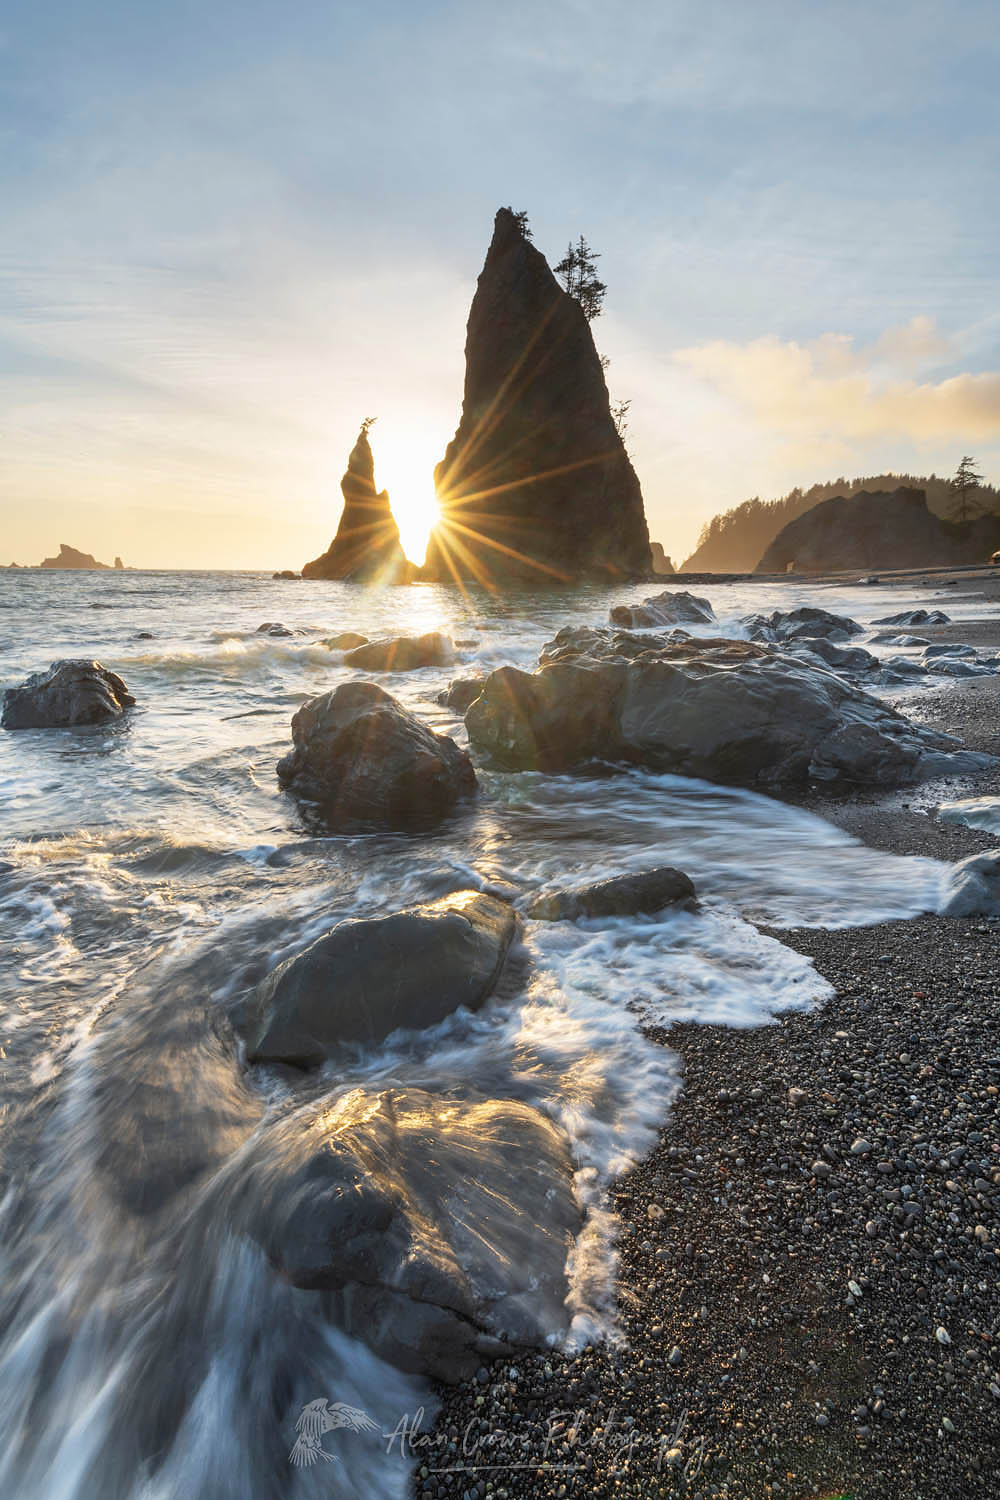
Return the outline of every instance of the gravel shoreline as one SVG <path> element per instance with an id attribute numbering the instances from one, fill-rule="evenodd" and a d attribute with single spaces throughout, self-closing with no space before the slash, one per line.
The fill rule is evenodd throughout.
<path id="1" fill-rule="evenodd" d="M 849 1496 L 856 1500 L 959 1500 L 996 1495 L 1000 1446 L 1000 922 L 928 917 L 858 929 L 773 931 L 778 939 L 810 957 L 836 993 L 822 1006 L 749 1031 L 685 1023 L 647 1034 L 681 1055 L 684 1083 L 652 1153 L 611 1194 L 621 1225 L 617 1284 L 623 1347 L 597 1346 L 569 1358 L 552 1351 L 482 1370 L 476 1380 L 438 1391 L 443 1404 L 413 1486 L 420 1500 L 532 1497 L 774 1497 Z M 955 860 L 997 843 L 994 836 L 933 821 L 937 801 L 1000 790 L 1000 772 L 988 772 L 967 783 L 842 799 L 812 793 L 802 802 L 876 847 Z M 927 691 L 901 705 L 912 716 L 955 729 L 973 747 L 1000 751 L 1000 679 L 978 679 Z"/>

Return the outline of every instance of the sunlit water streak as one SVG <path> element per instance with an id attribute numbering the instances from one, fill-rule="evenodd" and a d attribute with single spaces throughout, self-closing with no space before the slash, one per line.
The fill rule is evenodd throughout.
<path id="1" fill-rule="evenodd" d="M 0 734 L 0 1043 L 3 1049 L 3 1296 L 0 1305 L 0 1493 L 24 1500 L 120 1495 L 139 1500 L 232 1496 L 402 1495 L 408 1467 L 370 1440 L 345 1436 L 320 1474 L 288 1465 L 297 1409 L 318 1394 L 366 1408 L 385 1428 L 429 1400 L 425 1389 L 322 1321 L 313 1296 L 279 1281 L 252 1242 L 234 1230 L 228 1196 L 247 1156 L 267 1154 L 270 1129 L 300 1105 L 285 1081 L 243 1073 L 221 1039 L 226 1007 L 274 965 L 343 917 L 378 914 L 466 886 L 500 889 L 523 909 L 543 889 L 672 862 L 693 876 L 702 901 L 698 911 L 573 924 L 526 923 L 522 992 L 326 1070 L 316 1085 L 332 1099 L 353 1087 L 404 1087 L 522 1099 L 549 1114 L 569 1135 L 587 1224 L 571 1257 L 571 1341 L 613 1332 L 613 1223 L 605 1207 L 605 1185 L 649 1148 L 679 1082 L 674 1057 L 645 1038 L 638 1024 L 687 1019 L 753 1026 L 827 992 L 809 962 L 752 924 L 841 926 L 907 916 L 939 904 L 942 866 L 873 852 L 809 813 L 745 791 L 636 770 L 609 777 L 482 774 L 480 798 L 431 835 L 314 838 L 273 776 L 297 704 L 355 675 L 322 640 L 348 628 L 372 637 L 443 629 L 463 644 L 449 667 L 377 678 L 435 727 L 462 737 L 462 724 L 434 701 L 450 678 L 509 662 L 529 667 L 559 626 L 605 620 L 610 604 L 641 598 L 649 588 L 493 599 L 426 586 L 369 595 L 342 585 L 277 582 L 258 574 L 0 574 L 3 687 L 63 655 L 93 655 L 123 674 L 140 707 L 112 729 Z M 899 594 L 869 587 L 817 591 L 797 585 L 706 588 L 721 622 L 697 633 L 737 633 L 743 614 L 814 601 L 865 621 L 899 608 Z M 157 1181 L 155 1155 L 135 1165 L 141 1081 L 177 1090 L 177 1133 L 160 1142 L 166 1196 L 156 1212 L 135 1213 L 124 1190 L 131 1176 Z M 282 621 L 296 634 L 276 639 L 256 633 L 262 621 Z"/>

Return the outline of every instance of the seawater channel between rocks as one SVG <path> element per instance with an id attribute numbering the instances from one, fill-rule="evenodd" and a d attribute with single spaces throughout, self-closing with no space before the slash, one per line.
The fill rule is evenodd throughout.
<path id="1" fill-rule="evenodd" d="M 936 910 L 945 866 L 917 853 L 878 853 L 816 813 L 746 791 L 634 770 L 604 777 L 480 774 L 481 795 L 431 835 L 314 837 L 273 775 L 297 705 L 355 675 L 322 640 L 347 629 L 373 637 L 441 630 L 465 642 L 451 665 L 376 678 L 433 727 L 465 741 L 461 722 L 435 701 L 450 679 L 509 663 L 528 668 L 561 625 L 602 622 L 612 604 L 639 601 L 650 587 L 495 600 L 427 586 L 375 593 L 248 574 L 5 576 L 0 597 L 5 687 L 63 655 L 92 655 L 122 674 L 140 706 L 108 730 L 28 731 L 0 736 L 0 933 L 10 959 L 0 978 L 3 1060 L 4 1285 L 0 1342 L 1 1492 L 12 1497 L 405 1495 L 412 1460 L 361 1431 L 336 1441 L 336 1463 L 290 1465 L 298 1413 L 317 1397 L 365 1411 L 380 1432 L 438 1399 L 420 1378 L 400 1373 L 325 1321 L 313 1295 L 276 1278 L 265 1254 L 225 1216 L 240 1163 L 301 1108 L 331 1107 L 353 1089 L 416 1088 L 442 1097 L 510 1098 L 536 1106 L 565 1132 L 587 1221 L 570 1257 L 569 1350 L 620 1337 L 610 1185 L 651 1151 L 681 1082 L 667 1027 L 677 1022 L 752 1028 L 832 995 L 806 953 L 782 941 L 783 928 L 847 929 Z M 340 918 L 381 914 L 461 888 L 497 889 L 524 909 L 538 891 L 670 863 L 693 877 L 701 907 L 646 917 L 525 925 L 525 985 L 483 1009 L 330 1066 L 303 1092 L 276 1072 L 255 1080 L 242 1071 L 221 1019 L 241 991 Z M 899 602 L 890 588 L 813 588 L 798 584 L 707 587 L 719 621 L 692 634 L 739 634 L 742 615 L 814 602 L 867 624 Z M 259 623 L 278 619 L 292 635 L 260 636 Z"/>

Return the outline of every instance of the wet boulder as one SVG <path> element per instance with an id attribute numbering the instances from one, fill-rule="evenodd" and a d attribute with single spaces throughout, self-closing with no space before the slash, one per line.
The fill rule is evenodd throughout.
<path id="1" fill-rule="evenodd" d="M 915 723 L 814 661 L 745 642 L 718 640 L 668 641 L 646 638 L 647 649 L 631 657 L 615 632 L 594 630 L 586 637 L 544 649 L 540 668 L 532 674 L 507 666 L 488 676 L 483 691 L 465 714 L 471 747 L 486 760 L 503 769 L 563 771 L 590 761 L 620 762 L 727 783 L 773 786 L 802 784 L 813 778 L 879 785 L 906 784 L 938 775 L 970 771 L 995 763 L 992 757 L 965 750 L 955 739 Z"/>
<path id="2" fill-rule="evenodd" d="M 687 875 L 672 867 L 661 867 L 649 871 L 612 878 L 586 886 L 543 893 L 532 902 L 527 915 L 537 920 L 575 920 L 582 917 L 623 916 L 654 913 L 676 903 L 689 903 L 695 899 L 695 887 Z"/>
<path id="3" fill-rule="evenodd" d="M 477 1011 L 498 988 L 518 923 L 512 906 L 488 894 L 465 891 L 381 918 L 342 921 L 300 953 L 282 963 L 258 986 L 244 1010 L 248 1061 L 284 1062 L 301 1067 L 318 1066 L 343 1043 L 376 1044 L 397 1028 L 426 1029 L 461 1007 Z"/>
<path id="4" fill-rule="evenodd" d="M 922 654 L 925 661 L 929 661 L 941 657 L 956 657 L 977 658 L 977 652 L 975 648 L 967 644 L 955 643 L 934 643 L 927 645 Z"/>
<path id="5" fill-rule="evenodd" d="M 120 718 L 126 709 L 134 706 L 136 700 L 128 691 L 122 678 L 96 661 L 84 659 L 63 659 L 52 663 L 46 671 L 33 674 L 20 686 L 7 689 L 4 696 L 2 727 L 12 730 L 34 728 L 63 727 L 104 724 Z"/>
<path id="6" fill-rule="evenodd" d="M 878 657 L 861 647 L 844 646 L 824 637 L 792 640 L 786 648 L 798 654 L 807 653 L 838 672 L 853 674 L 865 673 L 879 670 L 882 664 Z"/>
<path id="7" fill-rule="evenodd" d="M 971 856 L 953 866 L 948 875 L 941 915 L 954 917 L 971 916 L 1000 916 L 1000 849 L 996 849 Z"/>
<path id="8" fill-rule="evenodd" d="M 376 684 L 356 680 L 305 703 L 292 718 L 293 750 L 276 765 L 280 782 L 311 805 L 317 816 L 331 829 L 427 827 L 440 820 L 462 799 L 475 793 L 476 779 L 470 758 L 451 738 L 435 733 Z"/>
<path id="9" fill-rule="evenodd" d="M 300 1112 L 268 1129 L 256 1159 L 251 1153 L 237 1210 L 279 1274 L 299 1287 L 323 1292 L 322 1314 L 396 1367 L 453 1383 L 471 1376 L 485 1360 L 544 1344 L 568 1328 L 566 1259 L 582 1223 L 565 1136 L 545 1115 L 523 1103 L 474 1097 L 454 1098 L 413 1089 L 355 1090 L 304 1120 Z"/>
<path id="10" fill-rule="evenodd" d="M 292 637 L 295 632 L 281 622 L 263 622 L 257 629 L 256 633 L 265 635 L 276 638 L 287 637 Z"/>
<path id="11" fill-rule="evenodd" d="M 950 623 L 950 617 L 941 610 L 929 610 L 918 608 L 873 620 L 873 624 L 880 625 L 911 626 L 909 627 L 945 624 Z"/>
<path id="12" fill-rule="evenodd" d="M 485 677 L 479 676 L 456 679 L 450 683 L 448 688 L 438 693 L 436 702 L 463 716 L 471 704 L 480 695 Z"/>
<path id="13" fill-rule="evenodd" d="M 788 611 L 775 611 L 769 616 L 755 614 L 744 618 L 743 623 L 750 640 L 778 644 L 801 640 L 827 639 L 832 641 L 843 640 L 863 632 L 863 627 L 848 617 L 839 616 L 818 607 L 804 606 Z"/>
<path id="14" fill-rule="evenodd" d="M 454 658 L 453 642 L 446 636 L 437 632 L 431 632 L 416 638 L 409 637 L 372 641 L 349 652 L 345 657 L 345 665 L 371 671 L 406 671 L 446 664 Z"/>
<path id="15" fill-rule="evenodd" d="M 321 644 L 332 650 L 346 652 L 368 644 L 368 637 L 358 633 L 349 631 L 339 633 L 333 636 L 322 639 Z"/>
<path id="16" fill-rule="evenodd" d="M 894 631 L 884 631 L 876 634 L 872 637 L 873 643 L 894 645 L 900 647 L 924 647 L 930 644 L 927 638 Z"/>
<path id="17" fill-rule="evenodd" d="M 622 605 L 612 608 L 610 615 L 611 624 L 630 629 L 655 629 L 678 623 L 711 623 L 716 618 L 709 599 L 696 596 L 687 591 L 667 591 L 645 600 L 639 605 Z"/>

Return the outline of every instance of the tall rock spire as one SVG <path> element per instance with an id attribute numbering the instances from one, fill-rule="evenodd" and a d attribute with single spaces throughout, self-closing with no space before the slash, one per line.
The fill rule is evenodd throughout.
<path id="1" fill-rule="evenodd" d="M 544 258 L 525 235 L 520 218 L 509 209 L 500 209 L 468 319 L 464 400 L 460 425 L 435 473 L 441 519 L 431 535 L 423 577 L 476 579 L 493 586 L 508 582 L 556 583 L 638 576 L 651 572 L 651 554 L 640 486 L 612 417 L 603 370 L 584 311 L 559 285 Z"/>
<path id="2" fill-rule="evenodd" d="M 413 571 L 402 550 L 397 526 L 391 510 L 387 491 L 376 492 L 374 481 L 374 460 L 364 423 L 348 461 L 348 468 L 341 482 L 344 507 L 336 535 L 326 553 L 303 567 L 302 577 L 361 582 L 399 583 L 409 581 Z"/>

